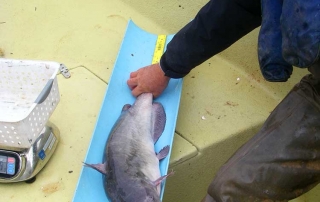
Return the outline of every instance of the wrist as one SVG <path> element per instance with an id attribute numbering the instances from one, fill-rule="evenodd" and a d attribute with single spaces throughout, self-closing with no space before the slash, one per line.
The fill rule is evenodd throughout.
<path id="1" fill-rule="evenodd" d="M 166 56 L 167 55 L 163 54 L 160 60 L 159 65 L 162 71 L 164 72 L 165 76 L 172 78 L 177 79 L 184 77 L 186 74 L 179 73 L 175 71 L 171 68 L 169 66 L 166 61 Z"/>

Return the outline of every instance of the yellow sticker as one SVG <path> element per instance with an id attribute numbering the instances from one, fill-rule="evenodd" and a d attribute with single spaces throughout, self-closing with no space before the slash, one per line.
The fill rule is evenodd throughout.
<path id="1" fill-rule="evenodd" d="M 159 62 L 162 55 L 164 51 L 164 49 L 166 42 L 166 35 L 158 35 L 155 48 L 152 61 L 152 64 L 158 63 Z"/>

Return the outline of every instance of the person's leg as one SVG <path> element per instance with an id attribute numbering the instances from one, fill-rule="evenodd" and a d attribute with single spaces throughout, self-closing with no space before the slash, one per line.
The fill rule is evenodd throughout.
<path id="1" fill-rule="evenodd" d="M 280 19 L 282 12 L 283 0 L 261 0 L 262 14 L 262 23 L 259 34 L 258 43 L 258 56 L 261 72 L 265 79 L 272 82 L 283 82 L 288 80 L 292 73 L 293 69 L 292 65 L 285 61 L 282 55 L 282 35 L 280 23 Z"/>
<path id="2" fill-rule="evenodd" d="M 202 202 L 216 202 L 211 196 L 207 194 L 201 201 Z"/>
<path id="3" fill-rule="evenodd" d="M 216 202 L 229 201 L 238 201 L 242 202 L 259 201 L 287 201 L 297 197 L 310 190 L 320 182 L 320 79 L 308 74 L 294 87 L 275 109 L 270 115 L 259 132 L 239 149 L 219 170 L 208 188 L 208 193 Z"/>
<path id="4" fill-rule="evenodd" d="M 319 0 L 283 0 L 283 4 L 281 20 L 282 40 L 282 55 L 286 61 L 294 66 L 304 68 L 308 67 L 312 65 L 319 60 L 320 44 L 320 7 Z"/>

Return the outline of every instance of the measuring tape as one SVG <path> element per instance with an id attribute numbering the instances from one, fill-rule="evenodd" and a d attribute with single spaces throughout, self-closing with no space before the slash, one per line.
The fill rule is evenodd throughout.
<path id="1" fill-rule="evenodd" d="M 162 55 L 163 54 L 166 41 L 166 35 L 158 35 L 155 48 L 152 61 L 152 64 L 158 63 L 159 62 Z"/>

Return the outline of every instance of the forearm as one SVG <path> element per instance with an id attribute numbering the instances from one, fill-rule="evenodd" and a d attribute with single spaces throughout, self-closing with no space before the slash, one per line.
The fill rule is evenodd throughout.
<path id="1" fill-rule="evenodd" d="M 261 21 L 261 17 L 260 0 L 211 0 L 199 11 L 194 20 L 189 23 L 177 33 L 167 47 L 167 49 L 161 59 L 160 64 L 166 76 L 173 78 L 181 78 L 188 74 L 193 68 L 202 63 L 211 57 L 227 48 L 239 39 L 260 25 Z"/>

